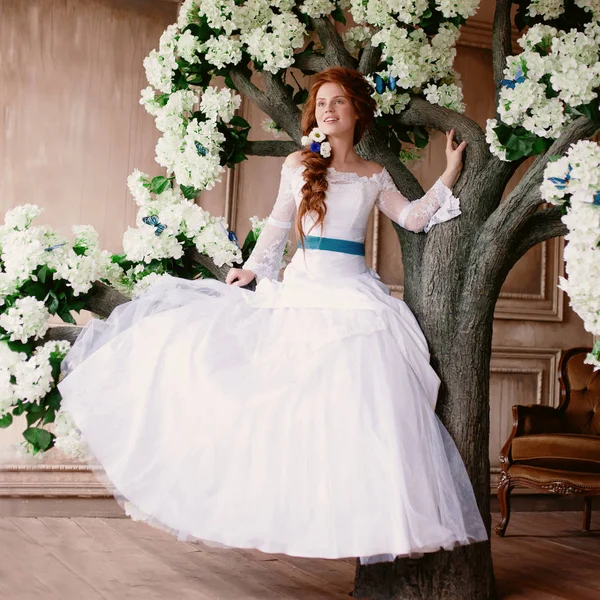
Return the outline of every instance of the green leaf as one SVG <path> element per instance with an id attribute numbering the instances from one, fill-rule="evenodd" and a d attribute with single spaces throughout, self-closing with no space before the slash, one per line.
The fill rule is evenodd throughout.
<path id="1" fill-rule="evenodd" d="M 49 409 L 46 413 L 42 424 L 45 425 L 50 423 L 54 423 L 56 415 L 56 411 L 51 409 Z"/>
<path id="2" fill-rule="evenodd" d="M 51 314 L 55 314 L 59 306 L 59 300 L 56 294 L 53 290 L 50 290 L 48 294 L 49 301 L 47 301 L 46 306 L 48 310 Z"/>
<path id="3" fill-rule="evenodd" d="M 600 113 L 598 100 L 597 99 L 587 104 L 578 106 L 574 109 L 589 118 L 593 123 L 600 123 Z"/>
<path id="4" fill-rule="evenodd" d="M 163 176 L 157 176 L 152 179 L 151 184 L 150 191 L 156 194 L 160 194 L 166 190 L 171 184 L 170 180 Z"/>
<path id="5" fill-rule="evenodd" d="M 308 98 L 309 94 L 308 90 L 303 88 L 297 92 L 294 96 L 293 98 L 293 102 L 298 105 L 299 104 L 304 104 Z"/>
<path id="6" fill-rule="evenodd" d="M 345 25 L 346 23 L 346 19 L 344 15 L 343 10 L 338 6 L 331 14 L 331 15 L 335 21 L 339 22 Z"/>
<path id="7" fill-rule="evenodd" d="M 41 419 L 42 415 L 36 411 L 37 412 L 29 412 L 26 414 L 26 418 L 27 424 L 29 427 Z"/>
<path id="8" fill-rule="evenodd" d="M 415 126 L 413 129 L 414 138 L 415 142 L 415 146 L 418 148 L 422 148 L 426 147 L 429 142 L 429 135 L 427 131 L 423 128 L 419 126 Z"/>
<path id="9" fill-rule="evenodd" d="M 38 270 L 36 275 L 37 275 L 38 280 L 42 283 L 46 283 L 46 277 L 47 277 L 49 273 L 49 269 L 47 265 L 42 265 Z"/>
<path id="10" fill-rule="evenodd" d="M 0 429 L 9 427 L 13 422 L 13 417 L 10 413 L 6 413 L 5 415 L 0 418 Z"/>
<path id="11" fill-rule="evenodd" d="M 57 312 L 58 316 L 66 323 L 76 325 L 76 321 L 75 320 L 68 309 L 64 308 L 58 311 Z"/>
<path id="12" fill-rule="evenodd" d="M 237 86 L 236 88 L 235 84 L 231 78 L 230 74 L 228 73 L 225 77 L 225 85 L 229 88 L 237 91 Z"/>
<path id="13" fill-rule="evenodd" d="M 55 435 L 41 428 L 36 428 L 30 427 L 23 432 L 23 436 L 37 451 L 44 451 L 50 448 L 53 444 L 55 437 Z"/>
<path id="14" fill-rule="evenodd" d="M 200 190 L 199 190 L 193 186 L 190 186 L 180 185 L 180 189 L 182 193 L 186 199 L 196 199 L 200 192 Z"/>
<path id="15" fill-rule="evenodd" d="M 250 124 L 243 118 L 235 114 L 229 123 L 229 124 L 233 126 L 246 128 L 250 128 Z"/>

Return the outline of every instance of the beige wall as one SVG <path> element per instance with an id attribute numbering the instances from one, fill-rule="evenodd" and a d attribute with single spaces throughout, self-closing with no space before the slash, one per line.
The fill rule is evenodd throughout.
<path id="1" fill-rule="evenodd" d="M 153 159 L 157 135 L 152 118 L 138 105 L 139 93 L 146 84 L 142 66 L 143 57 L 156 46 L 164 27 L 175 20 L 176 3 L 149 0 L 0 0 L 0 167 L 1 211 L 28 201 L 47 207 L 42 221 L 67 232 L 71 223 L 92 223 L 99 231 L 105 248 L 120 250 L 122 233 L 135 216 L 135 206 L 126 189 L 126 178 L 135 166 L 153 175 L 162 172 Z M 561 241 L 555 240 L 533 249 L 510 273 L 499 302 L 495 327 L 491 395 L 492 432 L 490 458 L 496 468 L 498 451 L 510 428 L 510 406 L 515 403 L 556 403 L 556 365 L 561 349 L 592 342 L 555 283 L 562 268 Z M 252 157 L 212 191 L 201 194 L 200 203 L 215 214 L 227 215 L 241 240 L 248 233 L 250 215 L 267 216 L 278 189 L 281 158 Z M 493 83 L 491 69 L 491 2 L 485 2 L 478 16 L 464 30 L 456 66 L 462 75 L 468 114 L 483 126 L 493 111 Z M 375 213 L 368 239 L 368 258 L 397 297 L 401 297 L 403 278 L 398 241 L 389 220 Z M 431 185 L 444 167 L 443 134 L 436 134 L 422 161 L 412 167 L 424 187 Z M 241 113 L 253 125 L 251 139 L 271 139 L 259 126 L 264 114 L 245 100 Z M 0 434 L 0 448 L 20 435 L 18 428 Z M 226 204 L 228 186 L 233 195 Z"/>

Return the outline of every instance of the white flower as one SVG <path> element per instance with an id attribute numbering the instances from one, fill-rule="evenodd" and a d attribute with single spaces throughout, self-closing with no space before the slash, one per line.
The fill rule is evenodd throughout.
<path id="1" fill-rule="evenodd" d="M 241 106 L 241 96 L 233 92 L 228 88 L 219 89 L 210 85 L 203 93 L 200 104 L 200 109 L 210 120 L 215 121 L 219 118 L 227 123 L 233 118 L 235 111 Z"/>
<path id="2" fill-rule="evenodd" d="M 36 340 L 42 337 L 46 332 L 48 328 L 48 321 L 50 314 L 46 308 L 44 303 L 31 296 L 26 296 L 16 300 L 15 305 L 0 315 L 0 325 L 10 336 L 11 341 L 20 341 L 24 343 L 31 338 Z"/>
<path id="3" fill-rule="evenodd" d="M 507 161 L 506 152 L 506 148 L 500 144 L 496 133 L 494 130 L 498 125 L 498 121 L 495 119 L 488 119 L 486 123 L 486 140 L 490 147 L 490 151 L 502 161 Z"/>
<path id="4" fill-rule="evenodd" d="M 7 212 L 5 216 L 5 223 L 7 227 L 19 230 L 24 230 L 28 228 L 33 220 L 43 212 L 43 209 L 36 205 L 28 204 L 21 205 Z"/>
<path id="5" fill-rule="evenodd" d="M 530 0 L 529 6 L 527 8 L 528 14 L 533 17 L 540 15 L 542 17 L 546 20 L 551 20 L 560 16 L 564 11 L 564 0 Z"/>
<path id="6" fill-rule="evenodd" d="M 148 175 L 136 169 L 127 179 L 127 184 L 130 192 L 138 206 L 143 206 L 152 200 L 151 195 L 148 188 L 143 184 L 149 182 L 150 179 Z"/>
<path id="7" fill-rule="evenodd" d="M 133 288 L 133 298 L 137 298 L 147 292 L 151 288 L 158 283 L 162 282 L 165 277 L 170 277 L 167 274 L 149 273 L 135 284 Z"/>
<path id="8" fill-rule="evenodd" d="M 189 63 L 192 64 L 199 62 L 199 59 L 197 55 L 201 48 L 201 44 L 197 38 L 192 34 L 190 30 L 186 30 L 183 34 L 179 35 L 175 45 L 177 54 Z"/>
<path id="9" fill-rule="evenodd" d="M 272 119 L 267 117 L 262 120 L 261 125 L 262 129 L 277 138 L 283 137 L 285 134 L 285 132 L 281 130 L 276 122 Z"/>
<path id="10" fill-rule="evenodd" d="M 318 128 L 314 127 L 308 136 L 311 140 L 315 142 L 319 142 L 319 143 L 325 140 L 326 138 L 325 134 Z"/>
<path id="11" fill-rule="evenodd" d="M 334 0 L 304 0 L 300 6 L 300 11 L 306 14 L 312 18 L 316 18 L 328 15 L 335 10 L 336 4 Z"/>
<path id="12" fill-rule="evenodd" d="M 356 26 L 348 29 L 342 36 L 347 50 L 353 55 L 357 53 L 373 35 L 374 31 L 373 29 L 367 26 Z"/>
<path id="13" fill-rule="evenodd" d="M 64 454 L 74 459 L 84 461 L 89 459 L 91 455 L 89 448 L 83 439 L 81 433 L 76 426 L 70 414 L 61 408 L 56 415 L 55 424 L 55 432 L 56 438 L 55 443 L 55 447 Z"/>
<path id="14" fill-rule="evenodd" d="M 320 153 L 323 157 L 327 158 L 331 156 L 331 147 L 329 142 L 322 142 L 320 148 Z"/>
<path id="15" fill-rule="evenodd" d="M 444 84 L 440 85 L 430 84 L 424 89 L 424 94 L 428 102 L 459 112 L 464 112 L 465 108 L 463 101 L 463 95 L 462 88 L 454 84 Z"/>
<path id="16" fill-rule="evenodd" d="M 436 0 L 437 7 L 444 17 L 451 18 L 458 16 L 460 16 L 466 19 L 476 14 L 479 8 L 480 0 Z"/>
<path id="17" fill-rule="evenodd" d="M 241 61 L 243 55 L 242 50 L 243 46 L 241 41 L 222 35 L 217 37 L 212 37 L 202 45 L 202 50 L 206 61 L 220 69 L 228 65 L 235 65 Z"/>

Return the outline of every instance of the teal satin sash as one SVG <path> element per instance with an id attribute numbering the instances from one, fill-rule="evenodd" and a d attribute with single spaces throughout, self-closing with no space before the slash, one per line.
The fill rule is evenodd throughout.
<path id="1" fill-rule="evenodd" d="M 317 249 L 344 253 L 363 256 L 365 255 L 365 247 L 364 243 L 353 241 L 331 238 L 315 236 L 307 236 L 305 239 L 305 249 Z M 298 248 L 302 248 L 300 242 L 298 242 Z"/>

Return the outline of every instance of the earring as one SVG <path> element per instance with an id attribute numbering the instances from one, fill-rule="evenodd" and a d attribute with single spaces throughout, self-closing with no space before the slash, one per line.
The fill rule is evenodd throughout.
<path id="1" fill-rule="evenodd" d="M 308 136 L 303 136 L 301 140 L 301 145 L 305 146 L 309 146 L 311 151 L 322 154 L 320 155 L 327 159 L 331 154 L 331 145 L 326 141 L 326 136 L 319 128 L 314 127 Z"/>

